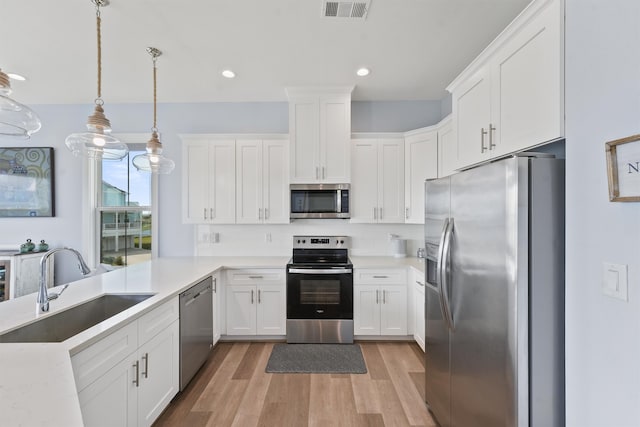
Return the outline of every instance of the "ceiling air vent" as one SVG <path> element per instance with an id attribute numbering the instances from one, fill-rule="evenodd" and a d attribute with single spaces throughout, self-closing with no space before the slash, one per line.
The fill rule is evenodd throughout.
<path id="1" fill-rule="evenodd" d="M 340 1 L 336 2 L 328 1 L 324 1 L 322 13 L 325 18 L 342 18 L 365 19 L 370 6 L 371 0 L 364 0 L 359 2 Z"/>

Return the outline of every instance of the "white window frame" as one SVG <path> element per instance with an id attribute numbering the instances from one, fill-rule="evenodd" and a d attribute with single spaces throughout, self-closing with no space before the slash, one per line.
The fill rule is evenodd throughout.
<path id="1" fill-rule="evenodd" d="M 96 268 L 100 262 L 101 229 L 100 225 L 102 208 L 98 204 L 102 197 L 102 170 L 100 162 L 87 157 L 83 163 L 83 176 L 87 179 L 83 180 L 83 207 L 82 212 L 83 250 L 90 268 Z M 151 207 L 152 223 L 151 227 L 152 237 L 151 255 L 153 260 L 158 257 L 159 238 L 158 233 L 158 178 L 156 173 L 151 175 Z M 135 133 L 131 134 L 114 134 L 118 139 L 137 150 L 145 146 L 150 134 Z M 125 211 L 132 209 L 129 207 L 113 207 L 108 210 L 118 210 Z"/>

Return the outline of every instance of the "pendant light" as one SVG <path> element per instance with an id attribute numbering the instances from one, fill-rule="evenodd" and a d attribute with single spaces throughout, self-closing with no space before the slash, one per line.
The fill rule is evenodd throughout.
<path id="1" fill-rule="evenodd" d="M 68 136 L 65 141 L 66 146 L 76 155 L 83 155 L 90 158 L 113 160 L 119 160 L 125 157 L 128 152 L 128 146 L 111 135 L 111 125 L 109 121 L 105 116 L 103 106 L 104 102 L 101 97 L 101 24 L 100 7 L 104 7 L 108 5 L 108 0 L 91 0 L 96 7 L 97 45 L 98 68 L 97 85 L 97 95 L 94 112 L 88 119 L 86 126 L 88 132 L 75 133 Z"/>
<path id="2" fill-rule="evenodd" d="M 163 53 L 159 50 L 149 46 L 146 50 L 151 55 L 153 62 L 153 123 L 151 139 L 147 142 L 146 149 L 146 153 L 138 155 L 133 158 L 133 163 L 137 170 L 161 174 L 168 174 L 172 172 L 175 167 L 174 161 L 162 155 L 162 145 L 158 137 L 157 120 L 157 98 L 156 81 L 157 69 L 156 64 L 157 58 Z"/>
<path id="3" fill-rule="evenodd" d="M 41 121 L 35 112 L 26 106 L 17 102 L 9 97 L 11 93 L 11 88 L 9 76 L 0 69 L 0 136 L 5 136 L 28 139 L 34 133 L 40 130 L 41 126 Z"/>

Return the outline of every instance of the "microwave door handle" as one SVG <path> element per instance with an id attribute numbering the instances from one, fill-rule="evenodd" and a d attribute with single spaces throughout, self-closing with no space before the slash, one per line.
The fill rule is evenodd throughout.
<path id="1" fill-rule="evenodd" d="M 450 303 L 449 290 L 450 256 L 451 250 L 451 242 L 453 233 L 454 223 L 453 218 L 450 218 L 447 223 L 444 233 L 444 239 L 442 251 L 442 261 L 440 265 L 440 277 L 439 281 L 441 290 L 441 296 L 442 306 L 444 310 L 443 314 L 450 330 L 455 331 L 454 324 Z"/>
<path id="2" fill-rule="evenodd" d="M 342 190 L 337 190 L 336 199 L 336 213 L 341 213 L 342 211 Z"/>

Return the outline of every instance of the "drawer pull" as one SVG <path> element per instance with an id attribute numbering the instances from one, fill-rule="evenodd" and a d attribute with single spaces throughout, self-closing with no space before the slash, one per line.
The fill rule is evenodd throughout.
<path id="1" fill-rule="evenodd" d="M 263 276 L 259 275 L 260 276 L 249 276 L 250 279 L 263 279 Z"/>
<path id="2" fill-rule="evenodd" d="M 383 275 L 374 275 L 373 278 L 380 279 L 390 278 L 388 277 L 390 276 Z"/>
<path id="3" fill-rule="evenodd" d="M 424 287 L 425 285 L 425 284 L 421 282 L 416 280 L 416 283 L 421 286 Z"/>

